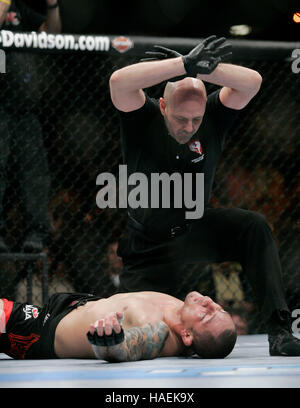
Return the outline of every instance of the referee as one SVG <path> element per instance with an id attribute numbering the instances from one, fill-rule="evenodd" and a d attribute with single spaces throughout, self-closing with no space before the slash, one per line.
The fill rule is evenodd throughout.
<path id="1" fill-rule="evenodd" d="M 204 174 L 204 215 L 197 220 L 186 220 L 186 206 L 170 208 L 129 208 L 126 232 L 119 245 L 118 255 L 123 259 L 124 269 L 120 278 L 121 290 L 125 292 L 140 291 L 158 291 L 174 295 L 183 283 L 179 265 L 206 262 L 238 261 L 242 266 L 256 295 L 262 317 L 266 321 L 270 355 L 300 355 L 300 341 L 293 336 L 290 327 L 290 314 L 284 295 L 279 258 L 271 230 L 265 218 L 258 213 L 237 208 L 211 208 L 209 203 L 216 167 L 222 151 L 227 133 L 239 113 L 259 91 L 262 79 L 258 72 L 247 68 L 222 62 L 231 54 L 231 47 L 224 38 L 211 36 L 201 41 L 187 56 L 157 45 L 155 52 L 147 52 L 149 58 L 138 63 L 115 71 L 110 78 L 111 99 L 120 116 L 122 146 L 124 162 L 127 166 L 128 175 L 137 172 L 145 174 L 150 179 L 152 173 Z M 158 100 L 150 98 L 142 90 L 168 80 L 163 96 Z M 203 81 L 219 85 L 219 90 L 207 95 Z M 182 76 L 181 80 L 169 81 Z M 193 178 L 193 192 L 196 186 Z"/>

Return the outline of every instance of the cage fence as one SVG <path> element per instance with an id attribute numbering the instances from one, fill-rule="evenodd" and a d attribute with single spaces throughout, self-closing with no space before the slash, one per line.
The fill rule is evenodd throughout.
<path id="1" fill-rule="evenodd" d="M 44 253 L 47 259 L 47 295 L 43 291 L 43 265 L 40 260 L 0 258 L 0 296 L 24 302 L 31 296 L 30 301 L 40 306 L 47 296 L 60 291 L 93 293 L 99 296 L 108 296 L 118 291 L 122 262 L 115 252 L 126 222 L 126 211 L 122 209 L 99 209 L 96 204 L 96 195 L 99 189 L 96 183 L 97 175 L 103 172 L 118 173 L 118 167 L 122 162 L 118 116 L 109 97 L 109 78 L 114 70 L 139 61 L 154 44 L 164 45 L 184 53 L 197 44 L 197 40 L 169 38 L 107 36 L 109 47 L 101 51 L 50 49 L 41 49 L 37 47 L 14 46 L 5 48 L 7 73 L 0 76 L 1 89 L 0 124 L 0 197 L 1 235 L 12 253 L 22 253 L 22 242 L 30 230 L 36 228 L 47 237 Z M 291 55 L 293 50 L 300 47 L 300 43 L 261 43 L 232 40 L 234 54 L 231 62 L 257 70 L 264 77 L 260 92 L 240 114 L 229 134 L 217 172 L 211 202 L 213 206 L 238 207 L 258 211 L 266 217 L 274 233 L 282 264 L 282 271 L 288 303 L 291 309 L 300 308 L 300 158 L 298 153 L 300 148 L 300 73 L 293 73 Z M 183 297 L 190 290 L 198 290 L 214 298 L 234 315 L 238 316 L 246 332 L 256 333 L 263 329 L 257 316 L 256 301 L 240 264 L 225 262 L 221 264 L 184 265 L 182 272 L 182 287 L 178 288 L 178 297 Z M 164 83 L 147 90 L 150 96 L 159 97 L 162 93 Z M 207 93 L 217 88 L 206 82 Z"/>

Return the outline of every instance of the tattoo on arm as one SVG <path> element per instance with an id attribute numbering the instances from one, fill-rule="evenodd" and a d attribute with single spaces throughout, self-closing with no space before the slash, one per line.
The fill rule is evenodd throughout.
<path id="1" fill-rule="evenodd" d="M 120 344 L 112 346 L 106 348 L 105 357 L 103 352 L 98 357 L 95 345 L 93 348 L 97 358 L 104 358 L 104 359 L 110 362 L 119 362 L 134 361 L 146 359 L 152 359 L 159 356 L 164 346 L 169 334 L 169 327 L 163 322 L 159 322 L 154 324 L 150 323 L 141 327 L 136 327 L 125 330 L 125 340 Z"/>

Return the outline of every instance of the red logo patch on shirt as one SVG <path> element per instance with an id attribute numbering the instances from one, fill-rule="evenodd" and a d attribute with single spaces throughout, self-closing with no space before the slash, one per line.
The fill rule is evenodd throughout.
<path id="1" fill-rule="evenodd" d="M 201 155 L 203 154 L 202 150 L 202 146 L 201 145 L 200 140 L 195 140 L 188 143 L 188 145 L 190 150 L 197 153 Z"/>

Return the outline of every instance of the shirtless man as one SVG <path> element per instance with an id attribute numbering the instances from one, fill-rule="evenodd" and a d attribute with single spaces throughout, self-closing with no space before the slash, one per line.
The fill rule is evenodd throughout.
<path id="1" fill-rule="evenodd" d="M 16 359 L 71 358 L 95 358 L 115 362 L 132 361 L 172 356 L 188 356 L 196 353 L 203 358 L 225 358 L 232 350 L 236 340 L 235 327 L 230 315 L 208 297 L 196 292 L 190 292 L 186 297 L 184 302 L 166 294 L 155 292 L 119 293 L 108 298 L 100 299 L 92 295 L 86 294 L 57 293 L 50 297 L 49 302 L 42 308 L 32 305 L 0 299 L 0 351 Z"/>

